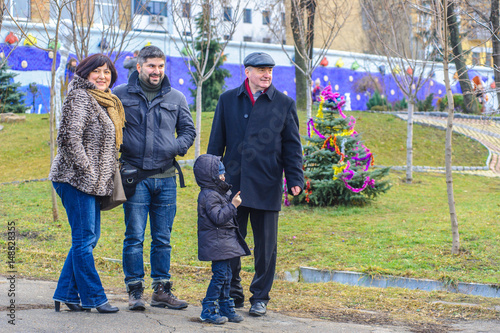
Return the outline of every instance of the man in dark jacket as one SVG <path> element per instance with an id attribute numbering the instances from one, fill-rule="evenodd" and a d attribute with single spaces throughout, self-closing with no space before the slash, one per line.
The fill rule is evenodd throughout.
<path id="1" fill-rule="evenodd" d="M 304 182 L 302 167 L 302 153 L 295 102 L 284 94 L 278 91 L 272 84 L 272 73 L 275 63 L 271 56 L 262 52 L 256 52 L 247 56 L 244 61 L 246 79 L 240 87 L 227 91 L 221 95 L 215 112 L 207 153 L 223 157 L 228 183 L 232 183 L 235 194 L 241 190 L 242 205 L 238 207 L 237 220 L 242 236 L 246 237 L 249 216 L 254 236 L 255 274 L 249 290 L 253 295 L 250 299 L 251 304 L 250 315 L 261 316 L 265 314 L 275 272 L 277 249 L 278 215 L 281 208 L 284 169 L 288 185 L 292 194 L 297 196 L 301 192 Z M 239 273 L 241 269 L 240 258 L 231 261 L 233 275 L 231 283 L 231 296 L 238 307 L 243 307 L 244 296 Z"/>
<path id="2" fill-rule="evenodd" d="M 123 267 L 129 300 L 129 310 L 145 310 L 145 304 L 143 296 L 144 282 L 143 251 L 144 236 L 147 220 L 149 214 L 151 234 L 152 238 L 150 259 L 152 284 L 154 291 L 150 304 L 154 306 L 181 309 L 187 307 L 187 302 L 178 299 L 172 294 L 169 269 L 171 252 L 170 237 L 176 210 L 176 182 L 174 160 L 177 155 L 184 155 L 195 139 L 195 130 L 192 118 L 184 95 L 171 87 L 168 77 L 164 75 L 165 65 L 165 54 L 156 46 L 148 46 L 141 50 L 138 57 L 137 70 L 130 77 L 128 83 L 118 87 L 113 91 L 120 99 L 124 107 L 126 116 L 126 124 L 121 152 L 121 160 L 125 167 L 137 170 L 139 174 L 147 173 L 149 177 L 137 183 L 134 193 L 124 205 L 124 211 L 126 228 L 123 249 Z"/>

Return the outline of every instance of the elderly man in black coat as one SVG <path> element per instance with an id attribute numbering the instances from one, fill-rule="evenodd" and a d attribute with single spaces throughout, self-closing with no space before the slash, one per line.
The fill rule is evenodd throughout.
<path id="1" fill-rule="evenodd" d="M 241 190 L 242 205 L 238 207 L 237 220 L 242 236 L 246 237 L 249 216 L 254 236 L 255 274 L 249 290 L 253 295 L 250 299 L 251 307 L 249 313 L 254 316 L 261 316 L 265 314 L 270 292 L 274 280 L 277 252 L 278 218 L 282 200 L 283 176 L 284 171 L 289 189 L 294 196 L 301 193 L 304 182 L 302 167 L 302 150 L 299 132 L 299 123 L 294 100 L 277 90 L 272 84 L 272 75 L 275 62 L 271 56 L 262 52 L 256 52 L 247 56 L 244 61 L 246 80 L 237 88 L 227 91 L 221 95 L 214 116 L 207 153 L 223 157 L 223 162 L 226 167 L 227 182 L 233 184 L 234 194 Z M 239 257 L 231 261 L 233 275 L 231 283 L 231 295 L 237 307 L 243 307 L 244 297 L 240 276 L 241 264 Z"/>

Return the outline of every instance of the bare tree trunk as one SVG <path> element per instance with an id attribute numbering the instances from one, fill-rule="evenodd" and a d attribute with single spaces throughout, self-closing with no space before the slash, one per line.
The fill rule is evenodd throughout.
<path id="1" fill-rule="evenodd" d="M 312 99 L 311 88 L 309 88 L 307 91 L 306 101 L 307 119 L 310 119 L 312 116 Z M 306 77 L 306 82 L 308 87 L 310 87 L 312 86 L 312 81 L 310 77 Z"/>
<path id="2" fill-rule="evenodd" d="M 302 68 L 305 72 L 305 60 L 301 57 L 299 51 L 298 53 L 295 47 L 295 61 L 297 65 L 295 68 L 295 75 L 296 83 L 295 81 L 296 93 L 296 104 L 298 110 L 303 110 L 307 109 L 308 104 L 307 103 L 307 95 L 311 93 L 311 87 L 307 83 L 307 77 L 303 73 L 298 67 Z"/>
<path id="3" fill-rule="evenodd" d="M 496 37 L 492 37 L 493 55 L 493 60 L 495 69 L 494 72 L 494 79 L 497 91 L 497 99 L 500 104 L 500 43 L 499 39 L 500 37 L 500 33 L 499 10 L 500 12 L 499 0 L 491 0 L 491 12 L 490 21 L 492 25 L 492 29 Z"/>
<path id="4" fill-rule="evenodd" d="M 56 110 L 55 106 L 56 94 L 59 92 L 55 89 L 56 83 L 56 70 L 57 48 L 59 33 L 59 24 L 60 20 L 59 19 L 56 28 L 53 52 L 53 57 L 51 71 L 51 87 L 50 110 L 50 160 L 52 165 L 56 152 L 55 128 L 56 126 Z M 52 186 L 51 188 L 52 208 L 53 220 L 56 221 L 60 218 L 59 217 L 57 202 L 57 194 Z"/>
<path id="5" fill-rule="evenodd" d="M 443 19 L 444 27 L 444 47 L 443 66 L 446 92 L 448 99 L 448 113 L 445 146 L 445 157 L 446 179 L 449 210 L 451 223 L 452 239 L 452 246 L 451 253 L 455 255 L 459 253 L 460 242 L 459 237 L 458 222 L 456 214 L 453 188 L 452 165 L 452 133 L 453 127 L 454 105 L 449 77 L 448 56 L 449 56 L 448 47 L 447 20 Z M 452 10 L 448 6 L 448 0 L 443 0 L 444 17 L 446 18 L 448 10 Z"/>
<path id="6" fill-rule="evenodd" d="M 413 137 L 413 123 L 414 101 L 410 96 L 408 103 L 407 127 L 407 149 L 406 147 L 407 152 L 406 175 L 406 183 L 412 183 L 413 178 L 412 176 L 413 154 L 413 143 L 412 145 Z"/>
<path id="7" fill-rule="evenodd" d="M 454 56 L 454 62 L 457 72 L 458 77 L 464 100 L 465 108 L 466 113 L 477 113 L 477 103 L 475 103 L 475 99 L 472 93 L 472 88 L 464 58 L 464 54 L 462 48 L 459 29 L 460 24 L 457 20 L 454 8 L 455 8 L 453 1 L 449 3 L 449 7 L 447 10 L 447 23 L 450 36 L 450 42 Z"/>
<path id="8" fill-rule="evenodd" d="M 195 157 L 196 159 L 199 155 L 200 157 L 201 143 L 201 134 L 202 106 L 202 90 L 203 80 L 198 76 L 197 84 L 196 105 L 196 128 L 195 151 Z"/>

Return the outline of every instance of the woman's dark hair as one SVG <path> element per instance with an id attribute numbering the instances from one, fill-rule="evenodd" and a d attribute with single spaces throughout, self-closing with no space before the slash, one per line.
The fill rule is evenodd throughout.
<path id="1" fill-rule="evenodd" d="M 87 79 L 89 75 L 93 70 L 106 64 L 111 72 L 111 79 L 109 88 L 111 88 L 117 79 L 117 72 L 115 67 L 113 63 L 109 57 L 103 54 L 94 54 L 82 60 L 77 66 L 75 74 L 83 78 Z"/>

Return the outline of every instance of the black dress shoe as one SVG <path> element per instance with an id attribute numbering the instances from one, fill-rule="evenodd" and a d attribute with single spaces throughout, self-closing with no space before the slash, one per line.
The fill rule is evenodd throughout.
<path id="1" fill-rule="evenodd" d="M 86 309 L 82 308 L 82 306 L 78 304 L 66 303 L 64 304 L 68 307 L 69 311 L 78 312 L 80 312 L 85 311 L 90 312 L 90 309 Z M 55 306 L 55 311 L 58 312 L 60 311 L 60 304 L 59 300 L 54 302 Z"/>
<path id="2" fill-rule="evenodd" d="M 262 316 L 266 314 L 266 309 L 267 305 L 263 302 L 260 301 L 253 303 L 249 311 L 249 314 L 253 316 Z"/>
<path id="3" fill-rule="evenodd" d="M 119 311 L 119 308 L 114 306 L 111 306 L 108 302 L 96 308 L 99 313 L 115 313 Z"/>

